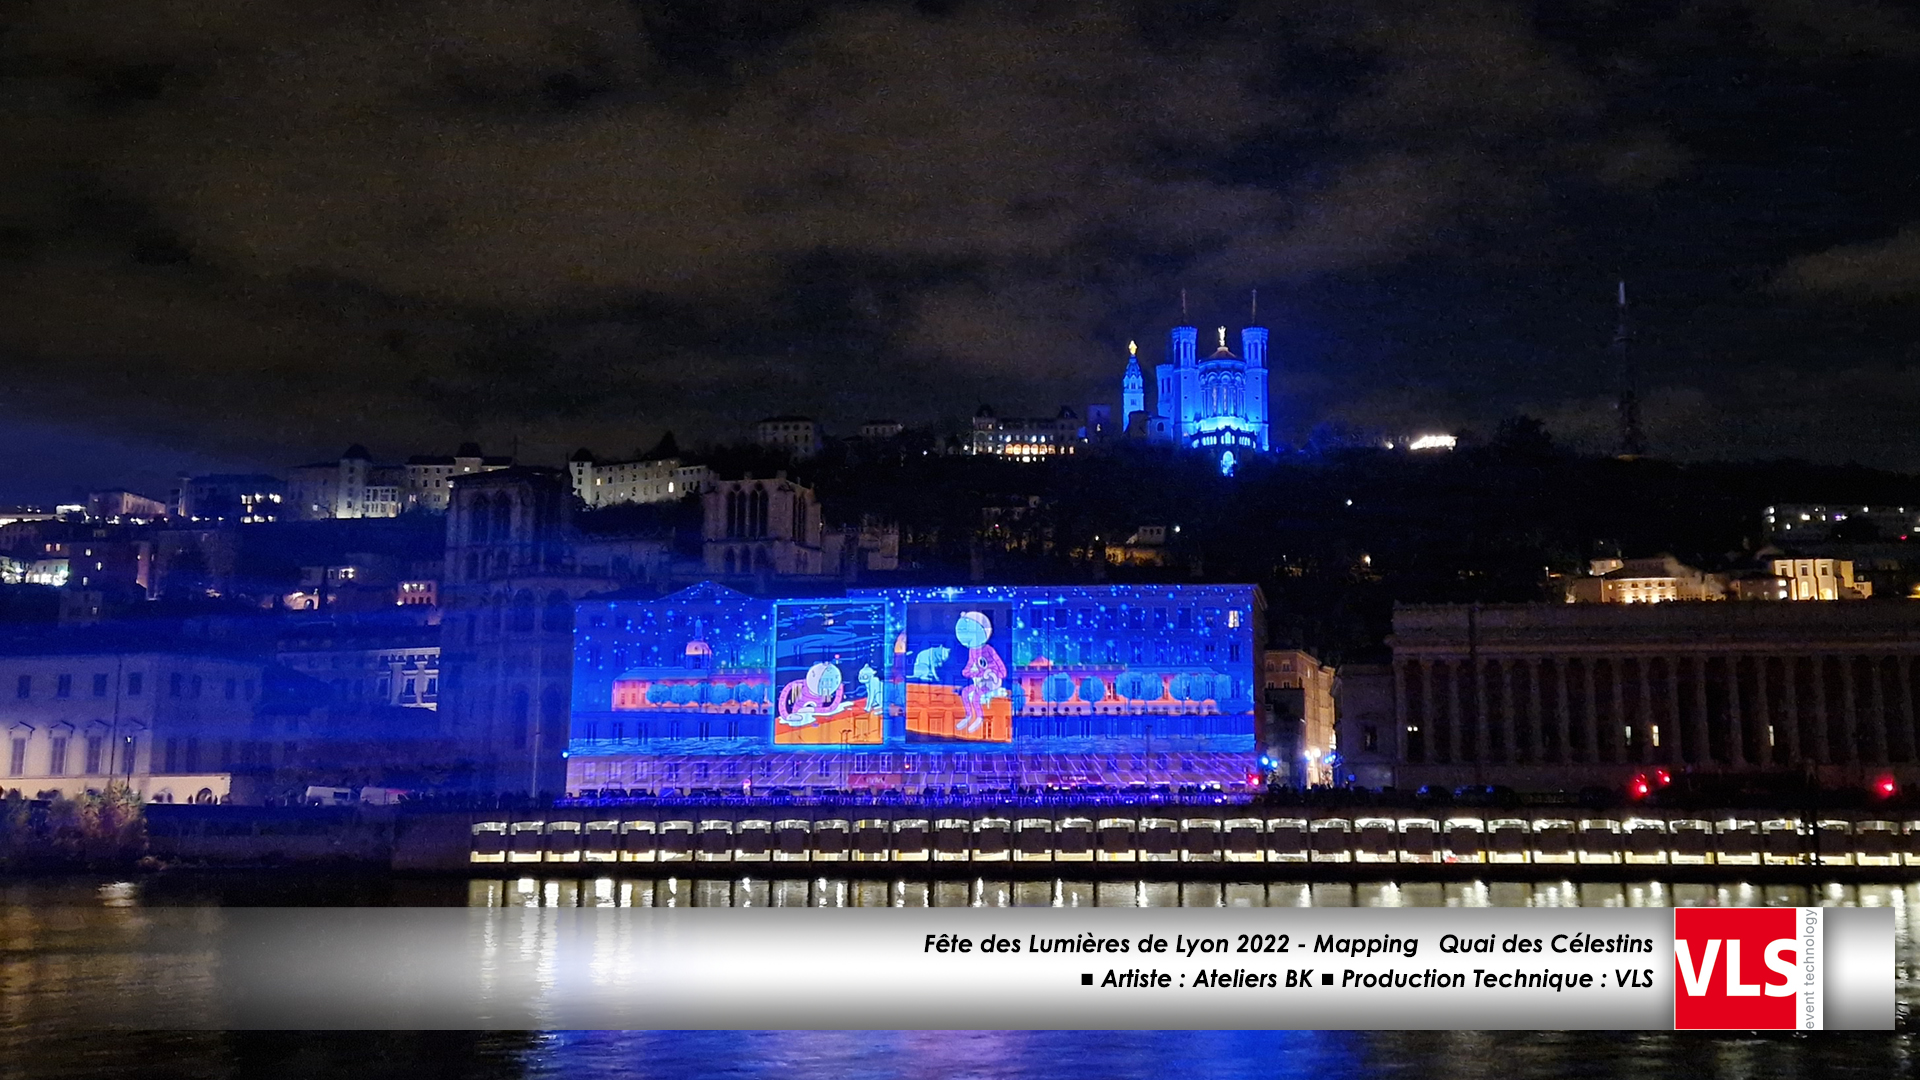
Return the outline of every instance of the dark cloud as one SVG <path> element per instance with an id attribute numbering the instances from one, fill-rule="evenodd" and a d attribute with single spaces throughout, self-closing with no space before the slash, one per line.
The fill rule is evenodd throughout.
<path id="1" fill-rule="evenodd" d="M 1298 428 L 1335 413 L 1473 418 L 1528 402 L 1566 413 L 1603 388 L 1592 375 L 1543 393 L 1541 353 L 1605 333 L 1549 292 L 1602 294 L 1624 257 L 1660 261 L 1655 208 L 1765 198 L 1765 176 L 1709 193 L 1732 149 L 1704 120 L 1725 100 L 1694 71 L 1687 41 L 1732 50 L 1763 74 L 1866 55 L 1887 64 L 1910 53 L 1911 20 L 1875 5 L 1700 4 L 1641 19 L 1603 2 L 1541 9 L 1490 0 L 1435 9 L 1371 0 L 1331 10 L 1316 4 L 916 4 L 646 0 L 333 0 L 32 0 L 0 45 L 0 347 L 17 360 L 6 389 L 14 402 L 228 456 L 302 454 L 360 439 L 399 453 L 475 436 L 544 452 L 645 443 L 663 427 L 723 436 L 756 412 L 803 408 L 844 423 L 872 413 L 927 420 L 991 400 L 1006 412 L 1109 399 L 1118 350 L 1165 327 L 1185 286 L 1202 321 L 1234 319 L 1251 287 L 1287 318 Z M 1477 281 L 1482 307 L 1538 307 L 1527 326 L 1463 350 L 1453 288 Z M 1846 277 L 1833 252 L 1793 265 L 1786 277 L 1814 290 Z M 1380 399 L 1381 372 L 1432 392 Z M 1511 386 L 1475 385 L 1502 366 L 1517 372 Z M 1665 373 L 1699 388 L 1709 369 Z M 1707 225 L 1680 245 L 1714 244 Z M 1609 227 L 1610 209 L 1642 219 Z"/>
<path id="2" fill-rule="evenodd" d="M 1905 228 L 1892 238 L 1845 245 L 1795 260 L 1782 271 L 1778 284 L 1787 291 L 1808 294 L 1834 294 L 1865 299 L 1910 299 L 1920 295 L 1920 226 Z"/>

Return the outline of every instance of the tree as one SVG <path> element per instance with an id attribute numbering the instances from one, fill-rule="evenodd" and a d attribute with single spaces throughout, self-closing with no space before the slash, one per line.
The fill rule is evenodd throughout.
<path id="1" fill-rule="evenodd" d="M 1506 456 L 1533 459 L 1552 457 L 1559 450 L 1543 422 L 1531 416 L 1520 414 L 1501 420 L 1489 447 Z"/>

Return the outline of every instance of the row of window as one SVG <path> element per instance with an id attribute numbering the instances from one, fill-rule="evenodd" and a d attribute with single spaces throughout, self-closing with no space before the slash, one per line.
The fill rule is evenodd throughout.
<path id="1" fill-rule="evenodd" d="M 129 761 L 136 761 L 139 747 L 137 736 L 127 736 L 117 760 L 109 754 L 109 739 L 103 735 L 87 735 L 76 748 L 74 738 L 58 734 L 49 740 L 46 771 L 34 774 L 57 777 L 70 775 L 99 776 L 126 771 Z M 222 739 L 219 745 L 217 760 L 219 772 L 238 767 L 274 765 L 274 746 L 271 741 Z M 170 774 L 200 772 L 205 763 L 198 737 L 170 737 L 165 740 L 156 772 Z M 9 742 L 8 777 L 26 777 L 29 738 L 17 735 Z M 288 740 L 280 745 L 281 764 L 292 764 L 297 758 L 299 743 Z"/>
<path id="2" fill-rule="evenodd" d="M 849 759 L 821 757 L 815 763 L 814 776 L 823 777 L 831 776 L 836 760 L 848 764 L 847 771 L 855 773 L 911 771 L 930 774 L 1002 775 L 1013 777 L 1023 773 L 1021 760 L 1013 755 L 979 755 L 970 762 L 966 754 L 931 756 L 896 754 L 860 754 Z M 775 765 L 788 762 L 761 759 L 729 761 L 717 768 L 711 762 L 692 762 L 690 771 L 694 780 L 708 780 L 717 773 L 735 781 L 745 776 L 773 777 Z M 1160 754 L 1153 757 L 1153 769 L 1190 771 L 1195 767 L 1191 758 Z M 671 781 L 681 779 L 682 762 L 667 762 L 663 764 L 664 779 Z M 1135 773 L 1148 771 L 1147 756 L 1130 755 L 1129 766 Z M 623 762 L 610 763 L 610 775 L 629 770 L 638 778 L 638 769 L 622 770 Z M 1108 756 L 1105 768 L 1116 772 L 1121 768 L 1118 757 Z M 797 775 L 805 769 L 779 770 L 785 776 Z"/>
<path id="3" fill-rule="evenodd" d="M 107 770 L 107 741 L 105 735 L 89 735 L 84 740 L 83 775 L 104 775 Z M 68 774 L 71 740 L 70 736 L 56 735 L 50 739 L 48 775 L 63 776 Z M 9 757 L 8 776 L 15 777 L 26 776 L 27 738 L 16 735 L 11 741 Z M 130 736 L 127 740 L 128 753 L 132 752 L 137 744 Z"/>
<path id="4" fill-rule="evenodd" d="M 201 698 L 205 689 L 205 681 L 201 675 L 175 672 L 168 676 L 167 695 L 174 698 Z M 255 679 L 225 678 L 222 693 L 226 700 L 252 700 L 256 692 Z M 20 674 L 16 680 L 16 699 L 27 700 L 45 691 L 46 682 L 30 674 Z M 63 673 L 54 676 L 51 681 L 52 697 L 57 698 L 71 698 L 75 696 L 75 675 Z M 105 698 L 111 693 L 112 677 L 108 672 L 91 674 L 91 697 Z M 130 672 L 125 675 L 125 695 L 129 697 L 144 697 L 145 681 L 143 672 Z"/>
<path id="5" fill-rule="evenodd" d="M 1154 717 L 1151 725 L 1136 717 L 1084 717 L 1021 719 L 1018 733 L 1021 738 L 1150 738 L 1153 731 L 1163 738 L 1232 736 L 1249 734 L 1245 719 L 1228 716 Z M 741 721 L 733 718 L 720 722 L 705 719 L 684 723 L 679 720 L 655 722 L 635 721 L 630 728 L 624 721 L 614 721 L 604 727 L 593 721 L 575 725 L 574 738 L 590 742 L 606 739 L 617 743 L 632 738 L 643 742 L 653 739 L 679 740 L 689 736 L 698 740 L 743 738 Z M 769 733 L 764 719 L 743 736 L 763 740 Z"/>

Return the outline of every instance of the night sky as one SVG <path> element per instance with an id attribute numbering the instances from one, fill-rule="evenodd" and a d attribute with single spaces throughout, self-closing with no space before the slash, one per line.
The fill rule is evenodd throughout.
<path id="1" fill-rule="evenodd" d="M 766 412 L 809 412 L 842 434 L 867 417 L 960 422 L 984 401 L 1015 415 L 1117 400 L 1128 338 L 1157 363 L 1184 288 L 1202 332 L 1245 323 L 1249 289 L 1272 330 L 1277 434 L 1296 443 L 1322 423 L 1394 430 L 1488 428 L 1515 411 L 1540 416 L 1561 440 L 1599 450 L 1611 444 L 1613 281 L 1624 274 L 1635 309 L 1645 428 L 1656 455 L 1686 459 L 1792 456 L 1920 469 L 1920 199 L 1920 22 L 1904 7 L 1846 0 L 1464 2 L 842 3 L 777 0 L 13 0 L 0 45 L 0 502 L 131 481 L 155 490 L 172 469 L 283 467 L 365 442 L 381 460 L 448 450 L 464 437 L 554 463 L 577 445 L 622 454 L 673 428 L 685 443 L 732 437 Z"/>

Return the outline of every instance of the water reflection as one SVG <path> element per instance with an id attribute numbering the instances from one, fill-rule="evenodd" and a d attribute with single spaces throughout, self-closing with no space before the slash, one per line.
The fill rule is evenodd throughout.
<path id="1" fill-rule="evenodd" d="M 632 879 L 605 877 L 589 879 L 475 879 L 466 884 L 466 906 L 485 907 L 1200 907 L 1534 907 L 1655 908 L 1685 906 L 1789 906 L 1888 907 L 1894 909 L 1896 925 L 1905 933 L 1908 906 L 1920 900 L 1920 884 L 1789 884 L 1542 881 L 1513 882 L 1219 883 L 1215 882 L 1030 880 L 1000 881 L 984 878 L 935 882 L 877 878 L 690 878 Z"/>
<path id="2" fill-rule="evenodd" d="M 1894 910 L 1897 970 L 1902 1001 L 1920 1000 L 1914 984 L 1920 964 L 1913 947 L 1909 908 L 1920 901 L 1920 883 L 1794 885 L 1790 884 L 1543 881 L 1529 882 L 1217 883 L 1213 882 L 1032 880 L 998 881 L 983 878 L 953 881 L 812 878 L 804 879 L 716 878 L 640 880 L 599 878 L 583 880 L 472 880 L 467 885 L 467 906 L 930 907 L 1375 907 L 1484 907 L 1659 908 L 1687 906 L 1797 906 L 1886 907 Z"/>
<path id="3" fill-rule="evenodd" d="M 362 1080 L 429 1075 L 587 1079 L 634 1074 L 780 1080 L 982 1077 L 997 1080 L 1109 1080 L 1190 1073 L 1237 1077 L 1314 1076 L 1318 1080 L 1427 1074 L 1505 1079 L 1578 1075 L 1645 1079 L 1912 1075 L 1912 1035 L 1831 1035 L 1799 1040 L 1641 1033 L 1519 1032 L 634 1032 L 373 1034 L 136 1032 L 93 1033 L 116 995 L 137 991 L 207 997 L 221 975 L 214 965 L 174 967 L 165 984 L 112 949 L 162 906 L 191 906 L 217 922 L 223 906 L 262 902 L 552 907 L 1666 907 L 1692 905 L 1867 906 L 1893 908 L 1902 1001 L 1913 1002 L 1915 962 L 1909 908 L 1920 900 L 1920 881 L 1868 885 L 1545 881 L 1306 883 L 954 879 L 637 877 L 437 880 L 400 885 L 315 881 L 307 884 L 104 880 L 14 881 L 0 887 L 0 1077 L 164 1074 L 181 1076 L 348 1075 Z M 527 941 L 499 940 L 501 950 L 525 949 Z"/>

